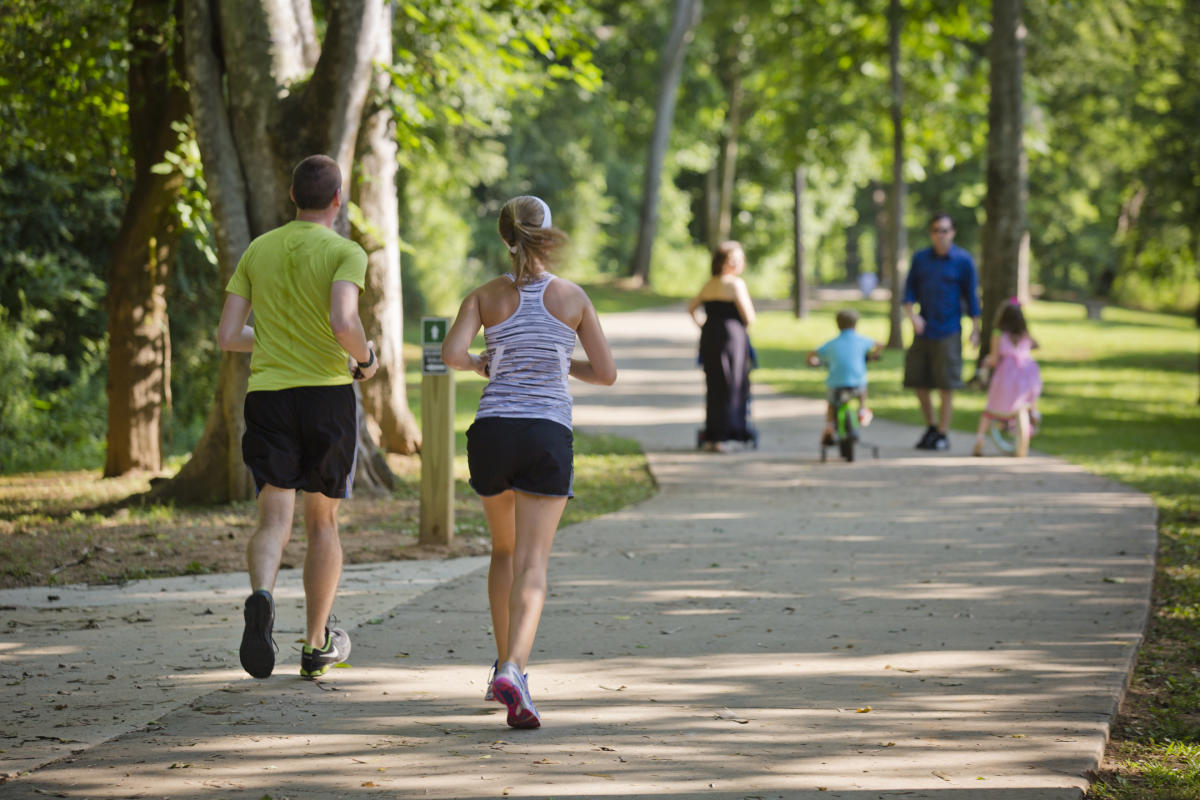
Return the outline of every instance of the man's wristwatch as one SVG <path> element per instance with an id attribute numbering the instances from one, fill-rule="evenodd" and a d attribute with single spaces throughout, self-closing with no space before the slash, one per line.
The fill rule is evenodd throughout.
<path id="1" fill-rule="evenodd" d="M 373 348 L 369 348 L 370 355 L 368 361 L 364 362 L 355 361 L 356 366 L 351 376 L 356 379 L 361 379 L 363 376 L 363 370 L 370 368 L 375 363 L 376 355 Z"/>

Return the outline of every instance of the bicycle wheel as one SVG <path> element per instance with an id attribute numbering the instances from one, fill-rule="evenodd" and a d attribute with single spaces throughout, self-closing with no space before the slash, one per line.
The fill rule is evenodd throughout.
<path id="1" fill-rule="evenodd" d="M 852 413 L 849 403 L 845 403 L 838 409 L 837 422 L 839 451 L 844 460 L 850 462 L 854 460 L 855 431 Z"/>
<path id="2" fill-rule="evenodd" d="M 1018 434 L 1017 423 L 1015 419 L 999 419 L 991 418 L 989 425 L 989 432 L 991 440 L 999 450 L 1007 454 L 1015 452 L 1017 446 Z"/>

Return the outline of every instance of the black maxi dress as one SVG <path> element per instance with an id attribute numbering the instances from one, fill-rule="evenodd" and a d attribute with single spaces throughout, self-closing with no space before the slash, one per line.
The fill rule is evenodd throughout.
<path id="1" fill-rule="evenodd" d="M 705 428 L 701 435 L 703 442 L 750 441 L 755 437 L 747 420 L 747 410 L 749 397 L 750 345 L 747 331 L 733 301 L 705 301 L 706 321 L 702 327 L 700 341 L 700 360 L 705 372 L 707 391 Z"/>

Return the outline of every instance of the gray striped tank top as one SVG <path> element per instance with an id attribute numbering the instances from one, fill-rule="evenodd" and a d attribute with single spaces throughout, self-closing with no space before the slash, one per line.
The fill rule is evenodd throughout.
<path id="1" fill-rule="evenodd" d="M 576 341 L 576 332 L 549 312 L 544 305 L 543 294 L 555 276 L 545 272 L 543 276 L 519 287 L 519 305 L 515 313 L 501 323 L 483 329 L 489 362 L 489 381 L 483 391 L 476 418 L 494 417 L 550 419 L 572 429 L 572 400 L 568 385 L 569 368 Z"/>

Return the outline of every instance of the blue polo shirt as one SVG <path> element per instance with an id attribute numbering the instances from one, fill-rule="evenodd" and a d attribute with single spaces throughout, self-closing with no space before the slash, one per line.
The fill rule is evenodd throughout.
<path id="1" fill-rule="evenodd" d="M 961 332 L 961 317 L 965 309 L 971 318 L 980 316 L 981 312 L 978 296 L 977 272 L 972 257 L 964 249 L 952 244 L 946 256 L 938 256 L 931 246 L 914 254 L 905 284 L 904 303 L 918 304 L 918 311 L 927 323 L 921 338 L 941 338 Z"/>
<path id="2" fill-rule="evenodd" d="M 862 335 L 852 329 L 842 330 L 838 336 L 822 345 L 816 350 L 817 356 L 829 365 L 829 372 L 825 384 L 830 388 L 867 386 L 866 356 L 875 346 L 874 340 Z"/>

